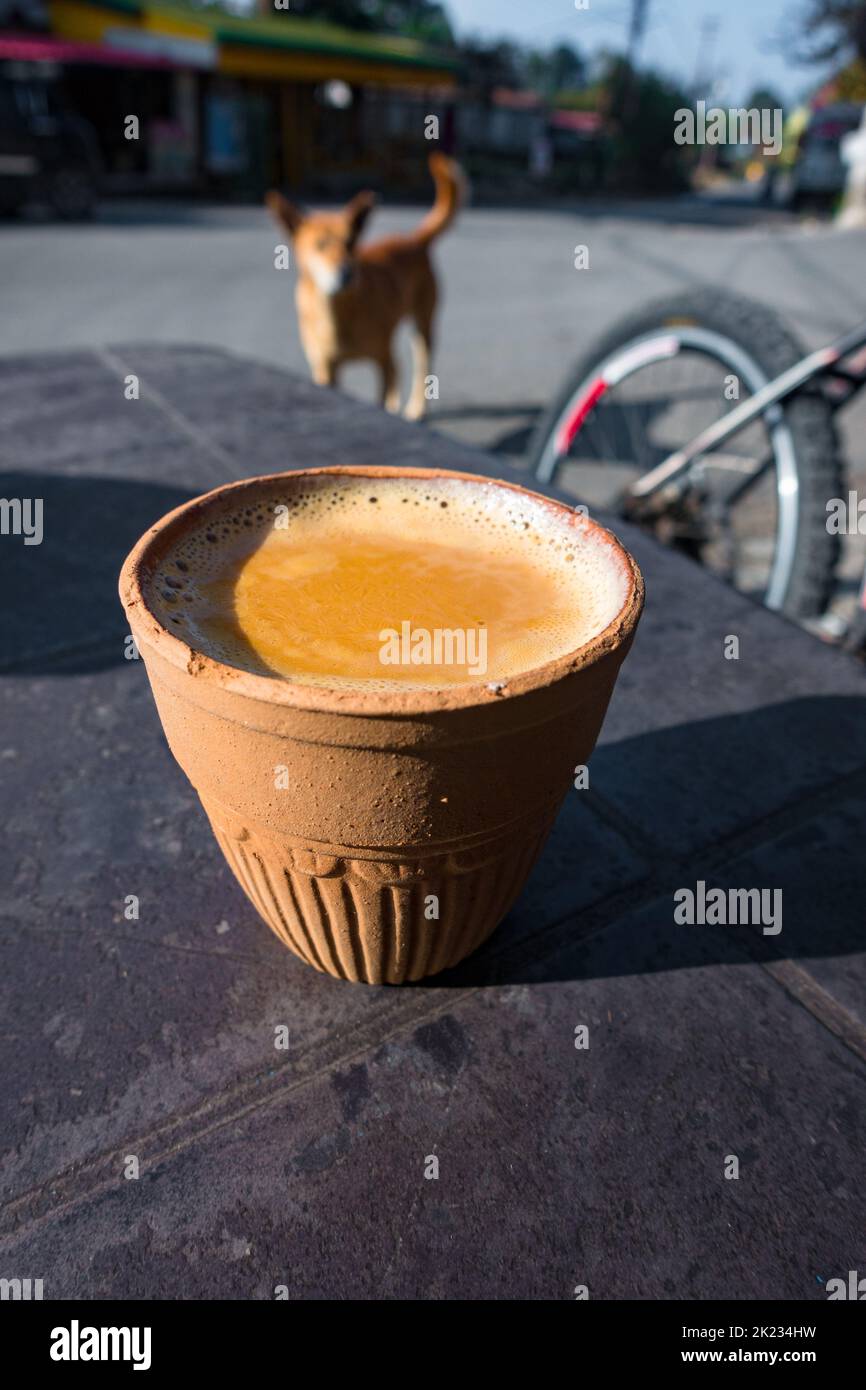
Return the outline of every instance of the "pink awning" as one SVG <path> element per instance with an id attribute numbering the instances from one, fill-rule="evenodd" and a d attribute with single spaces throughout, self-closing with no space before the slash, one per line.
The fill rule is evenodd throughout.
<path id="1" fill-rule="evenodd" d="M 555 128 L 572 130 L 580 133 L 593 134 L 601 130 L 602 126 L 602 119 L 599 113 L 592 111 L 557 109 L 551 113 L 549 123 Z"/>
<path id="2" fill-rule="evenodd" d="M 133 52 L 119 47 L 82 43 L 62 39 L 0 35 L 0 60 L 11 60 L 25 62 L 51 62 L 59 64 L 86 64 L 119 67 L 171 68 L 177 66 L 164 56 Z"/>

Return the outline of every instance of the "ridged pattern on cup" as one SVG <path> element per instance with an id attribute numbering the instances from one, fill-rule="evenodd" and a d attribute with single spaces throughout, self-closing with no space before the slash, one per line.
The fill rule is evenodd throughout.
<path id="1" fill-rule="evenodd" d="M 529 826 L 513 829 L 482 843 L 451 847 L 448 852 L 405 860 L 381 857 L 352 857 L 342 849 L 273 840 L 237 822 L 222 809 L 204 802 L 214 832 L 228 863 L 253 906 L 285 945 L 312 967 L 338 978 L 375 984 L 412 982 L 456 965 L 488 938 L 516 900 L 552 825 L 557 806 L 549 807 Z M 438 919 L 425 918 L 425 900 L 432 894 L 438 899 Z"/>

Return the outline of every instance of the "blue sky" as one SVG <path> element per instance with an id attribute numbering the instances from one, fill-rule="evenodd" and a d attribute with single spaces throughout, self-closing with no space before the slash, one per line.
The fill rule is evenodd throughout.
<path id="1" fill-rule="evenodd" d="M 780 50 L 779 35 L 796 33 L 796 19 L 804 0 L 649 0 L 649 22 L 641 50 L 642 62 L 691 82 L 698 62 L 703 23 L 717 20 L 716 35 L 710 40 L 709 65 L 718 85 L 707 95 L 722 103 L 743 101 L 757 85 L 771 85 L 787 101 L 793 101 L 819 82 L 824 72 L 811 67 L 793 66 Z M 577 11 L 573 0 L 444 0 L 455 29 L 463 36 L 473 33 L 490 38 L 501 36 L 543 46 L 565 39 L 589 55 L 604 47 L 623 48 L 631 9 L 630 0 L 589 0 L 589 9 Z"/>

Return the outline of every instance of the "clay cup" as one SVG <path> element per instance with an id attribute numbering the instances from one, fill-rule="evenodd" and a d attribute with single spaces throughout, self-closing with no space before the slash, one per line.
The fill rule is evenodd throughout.
<path id="1" fill-rule="evenodd" d="M 588 528 L 602 564 L 618 567 L 626 579 L 626 599 L 614 620 L 585 646 L 508 680 L 432 689 L 369 690 L 325 689 L 235 668 L 193 649 L 156 617 L 152 598 L 173 547 L 188 528 L 240 506 L 291 493 L 326 475 L 454 479 L 526 493 L 515 485 L 443 470 L 350 467 L 296 471 L 231 483 L 173 510 L 142 537 L 122 566 L 120 593 L 172 753 L 201 799 L 222 852 L 249 900 L 283 943 L 306 963 L 335 977 L 374 984 L 415 981 L 455 965 L 487 939 L 516 901 L 578 767 L 589 762 L 621 664 L 631 644 L 643 605 L 643 582 L 635 561 L 610 533 L 564 504 L 530 494 L 570 526 Z M 286 769 L 285 788 L 274 786 L 277 768 Z"/>

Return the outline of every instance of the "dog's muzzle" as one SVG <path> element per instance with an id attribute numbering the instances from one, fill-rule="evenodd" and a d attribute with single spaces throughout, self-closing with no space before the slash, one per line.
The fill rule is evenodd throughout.
<path id="1" fill-rule="evenodd" d="M 311 274 L 321 293 L 329 297 L 340 293 L 349 287 L 354 277 L 354 266 L 348 261 L 337 268 L 326 264 L 320 260 L 312 260 L 309 267 Z"/>
<path id="2" fill-rule="evenodd" d="M 348 263 L 340 267 L 335 276 L 335 289 L 331 292 L 338 293 L 348 288 L 354 279 L 354 267 Z"/>

